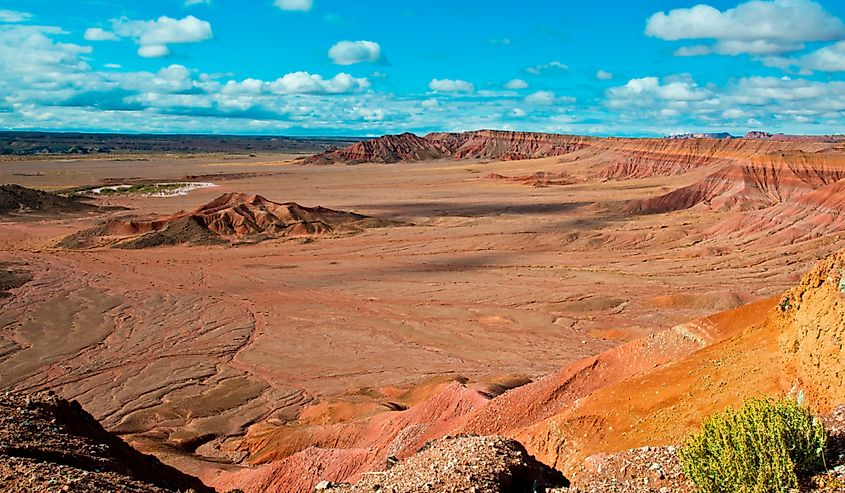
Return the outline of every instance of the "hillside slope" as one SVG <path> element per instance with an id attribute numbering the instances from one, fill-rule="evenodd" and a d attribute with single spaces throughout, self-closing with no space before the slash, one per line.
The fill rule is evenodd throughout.
<path id="1" fill-rule="evenodd" d="M 136 493 L 161 493 L 189 490 L 209 493 L 213 491 L 198 480 L 162 463 L 154 457 L 142 454 L 108 432 L 76 402 L 69 402 L 54 395 L 45 393 L 33 395 L 8 393 L 0 398 L 0 482 L 5 492 L 60 491 L 83 491 L 95 493 L 120 491 Z"/>
<path id="2" fill-rule="evenodd" d="M 845 336 L 845 249 L 819 263 L 782 297 L 772 298 L 688 323 L 574 363 L 540 380 L 513 389 L 489 400 L 456 382 L 411 408 L 294 431 L 291 427 L 252 430 L 243 444 L 254 458 L 277 459 L 256 469 L 223 479 L 218 484 L 250 489 L 258 474 L 263 485 L 309 477 L 293 491 L 308 491 L 319 479 L 336 481 L 355 480 L 368 468 L 382 469 L 387 456 L 411 457 L 425 441 L 451 434 L 501 435 L 519 440 L 531 455 L 569 475 L 579 471 L 587 457 L 600 453 L 621 453 L 639 447 L 677 444 L 707 416 L 739 403 L 749 396 L 802 393 L 815 411 L 823 414 L 845 401 L 842 378 L 845 373 L 845 355 L 841 342 Z M 317 465 L 330 456 L 332 467 L 324 470 Z"/>

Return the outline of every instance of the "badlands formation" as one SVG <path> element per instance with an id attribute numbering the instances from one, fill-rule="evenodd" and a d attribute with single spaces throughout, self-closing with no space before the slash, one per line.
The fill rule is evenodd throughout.
<path id="1" fill-rule="evenodd" d="M 707 416 L 752 396 L 798 393 L 837 430 L 843 421 L 845 361 L 845 144 L 834 138 L 790 138 L 757 134 L 745 138 L 627 139 L 487 131 L 388 136 L 303 158 L 183 159 L 164 167 L 154 158 L 134 164 L 99 159 L 11 161 L 0 166 L 0 180 L 51 191 L 91 185 L 192 179 L 216 184 L 176 197 L 118 196 L 92 198 L 96 211 L 17 210 L 0 215 L 0 273 L 13 280 L 0 300 L 0 387 L 17 395 L 49 390 L 81 404 L 104 428 L 140 450 L 218 490 L 311 492 L 317 485 L 341 491 L 373 491 L 376 483 L 402 490 L 506 491 L 530 483 L 588 491 L 685 491 L 673 448 Z M 478 477 L 461 473 L 471 462 L 480 466 Z"/>

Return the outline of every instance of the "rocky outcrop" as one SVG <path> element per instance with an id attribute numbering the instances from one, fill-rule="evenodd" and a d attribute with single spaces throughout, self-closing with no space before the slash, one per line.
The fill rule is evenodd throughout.
<path id="1" fill-rule="evenodd" d="M 457 134 L 451 133 L 430 133 L 424 139 L 447 147 L 452 150 L 451 157 L 455 159 L 483 159 L 508 161 L 560 156 L 568 154 L 587 147 L 594 138 L 578 136 L 527 132 L 518 132 L 487 130 L 481 130 Z"/>
<path id="2" fill-rule="evenodd" d="M 132 249 L 181 244 L 213 244 L 235 241 L 258 241 L 273 238 L 310 236 L 337 233 L 350 233 L 359 232 L 366 228 L 387 226 L 393 223 L 350 212 L 339 211 L 322 207 L 304 207 L 292 202 L 284 203 L 273 202 L 259 195 L 228 193 L 190 212 L 180 212 L 167 217 L 148 219 L 115 219 L 95 228 L 71 235 L 62 241 L 61 245 L 68 248 L 89 248 L 97 246 L 108 246 Z"/>
<path id="3" fill-rule="evenodd" d="M 782 332 L 781 345 L 795 374 L 795 387 L 805 394 L 809 402 L 818 409 L 826 411 L 845 401 L 845 345 L 845 267 L 845 251 L 841 251 L 820 262 L 804 276 L 798 286 L 787 292 L 780 301 L 772 321 Z"/>
<path id="4" fill-rule="evenodd" d="M 845 179 L 828 184 L 792 200 L 784 201 L 763 209 L 751 211 L 728 218 L 705 230 L 704 235 L 708 237 L 729 238 L 740 244 L 759 243 L 764 246 L 789 245 L 822 237 L 829 234 L 845 231 Z"/>
<path id="5" fill-rule="evenodd" d="M 198 480 L 162 463 L 154 457 L 142 454 L 106 430 L 75 401 L 70 402 L 48 393 L 30 395 L 6 393 L 0 397 L 0 483 L 6 492 L 57 491 L 83 491 L 97 493 L 120 491 L 139 493 L 159 493 L 192 490 L 209 493 L 213 491 Z"/>
<path id="6" fill-rule="evenodd" d="M 693 139 L 727 139 L 736 138 L 728 132 L 694 132 L 692 133 L 686 133 L 671 135 L 666 138 L 674 140 Z"/>
<path id="7" fill-rule="evenodd" d="M 804 196 L 818 191 L 823 195 L 828 194 L 819 190 L 845 178 L 845 163 L 836 157 L 823 155 L 789 154 L 783 153 L 777 156 L 765 156 L 750 160 L 742 160 L 726 165 L 699 181 L 656 197 L 631 202 L 628 207 L 629 212 L 659 213 L 686 209 L 699 206 L 718 211 L 735 210 L 745 211 L 765 208 L 784 203 L 792 203 Z"/>
<path id="8" fill-rule="evenodd" d="M 774 136 L 772 133 L 761 131 L 749 131 L 742 137 L 745 139 L 770 139 Z"/>
<path id="9" fill-rule="evenodd" d="M 13 184 L 0 185 L 0 215 L 15 213 L 28 213 L 35 212 L 51 214 L 60 213 L 75 213 L 98 210 L 96 206 L 82 202 L 75 198 L 63 197 L 58 195 Z"/>
<path id="10" fill-rule="evenodd" d="M 455 491 L 485 493 L 504 493 L 524 491 L 543 491 L 547 488 L 566 487 L 570 483 L 561 473 L 539 462 L 527 453 L 524 447 L 517 441 L 498 436 L 480 437 L 465 437 L 439 439 L 429 443 L 417 454 L 386 470 L 366 474 L 357 484 L 332 486 L 328 483 L 326 490 L 332 493 L 360 493 L 376 491 L 401 491 L 405 492 L 428 491 Z"/>
<path id="11" fill-rule="evenodd" d="M 774 134 L 762 131 L 750 131 L 745 134 L 744 139 L 751 140 L 766 140 L 781 141 L 804 142 L 827 142 L 831 143 L 845 141 L 845 136 L 841 135 L 792 135 L 780 133 Z"/>
<path id="12" fill-rule="evenodd" d="M 408 132 L 398 135 L 388 135 L 352 145 L 348 147 L 322 153 L 303 160 L 305 164 L 338 164 L 387 163 L 425 161 L 447 158 L 458 159 L 482 159 L 513 160 L 528 159 L 563 155 L 586 147 L 593 138 L 585 137 L 539 133 L 482 130 L 462 133 L 431 133 L 422 138 Z"/>
<path id="13" fill-rule="evenodd" d="M 574 177 L 565 172 L 558 172 L 558 173 L 538 171 L 529 175 L 515 176 L 508 176 L 495 173 L 489 173 L 481 178 L 487 180 L 512 182 L 525 185 L 536 187 L 561 186 L 573 184 L 577 182 Z"/>
<path id="14" fill-rule="evenodd" d="M 397 135 L 387 135 L 370 140 L 353 144 L 347 147 L 328 151 L 305 159 L 307 164 L 328 164 L 341 163 L 345 164 L 374 163 L 394 163 L 402 161 L 420 161 L 440 159 L 452 155 L 449 149 L 427 139 L 419 137 L 411 133 L 404 133 Z"/>

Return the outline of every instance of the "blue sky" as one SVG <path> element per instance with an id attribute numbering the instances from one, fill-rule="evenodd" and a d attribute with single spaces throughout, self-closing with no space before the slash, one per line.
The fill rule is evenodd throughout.
<path id="1" fill-rule="evenodd" d="M 427 2 L 360 0 L 147 0 L 24 0 L 0 2 L 0 127 L 8 129 L 309 135 L 375 135 L 400 132 L 454 131 L 494 128 L 602 135 L 657 135 L 696 131 L 743 132 L 756 129 L 794 133 L 845 133 L 845 2 L 831 0 L 671 1 L 667 0 L 582 2 L 431 0 Z"/>

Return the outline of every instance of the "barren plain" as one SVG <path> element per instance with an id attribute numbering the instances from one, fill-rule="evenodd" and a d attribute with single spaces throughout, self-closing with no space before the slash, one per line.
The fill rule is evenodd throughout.
<path id="1" fill-rule="evenodd" d="M 73 213 L 14 213 L 0 217 L 0 265 L 28 272 L 32 279 L 0 300 L 0 390 L 49 390 L 78 401 L 111 432 L 213 486 L 246 488 L 301 481 L 289 491 L 310 491 L 318 479 L 351 479 L 401 448 L 397 441 L 453 431 L 512 432 L 534 455 L 569 474 L 584 456 L 552 450 L 527 427 L 555 413 L 528 409 L 533 421 L 498 426 L 496 419 L 539 399 L 489 399 L 517 386 L 531 396 L 532 381 L 618 346 L 653 340 L 668 329 L 755 302 L 730 317 L 758 321 L 815 263 L 842 248 L 844 152 L 837 143 L 582 138 L 530 160 L 516 153 L 473 153 L 430 161 L 318 165 L 281 155 L 173 157 L 154 155 L 128 161 L 96 158 L 17 160 L 0 164 L 0 181 L 51 191 L 101 184 L 200 181 L 216 185 L 175 196 L 114 195 L 92 199 L 102 209 Z M 353 212 L 390 222 L 389 226 L 352 231 L 276 237 L 236 244 L 181 244 L 135 249 L 101 247 L 70 249 L 59 246 L 63 238 L 113 220 L 160 217 L 195 209 L 227 193 L 259 195 L 270 201 Z M 682 340 L 614 369 L 609 381 L 654 368 L 711 342 L 700 322 Z M 425 405 L 435 398 L 449 401 L 427 418 Z M 622 439 L 615 448 L 642 445 L 645 437 Z M 667 442 L 681 431 L 651 435 Z M 419 422 L 430 429 L 408 439 Z M 274 471 L 254 466 L 285 463 Z"/>

